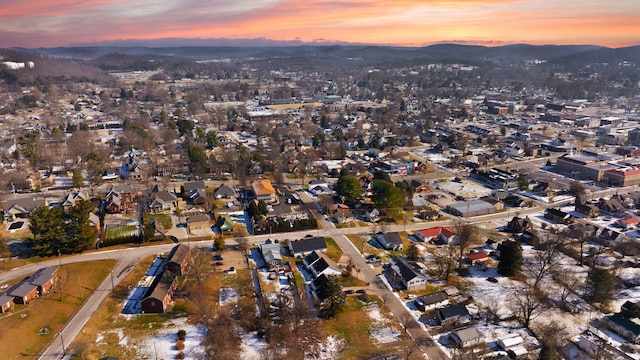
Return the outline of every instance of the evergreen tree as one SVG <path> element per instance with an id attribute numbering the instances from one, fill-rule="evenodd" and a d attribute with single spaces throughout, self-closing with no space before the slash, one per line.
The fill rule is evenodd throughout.
<path id="1" fill-rule="evenodd" d="M 363 191 L 359 181 L 355 176 L 346 174 L 339 177 L 335 185 L 334 189 L 337 195 L 344 197 L 346 203 L 352 204 L 358 201 L 362 196 Z"/>
<path id="2" fill-rule="evenodd" d="M 89 216 L 94 207 L 90 200 L 82 200 L 75 204 L 73 208 L 71 208 L 66 216 L 65 228 L 71 251 L 78 252 L 91 248 L 95 244 L 97 231 L 91 226 Z"/>
<path id="3" fill-rule="evenodd" d="M 30 222 L 30 229 L 33 236 L 31 249 L 36 255 L 43 256 L 48 256 L 57 255 L 58 252 L 71 254 L 72 250 L 66 239 L 65 228 L 63 218 L 64 213 L 61 207 L 50 208 L 46 206 L 42 205 L 36 208 L 29 216 Z"/>
<path id="4" fill-rule="evenodd" d="M 522 266 L 523 262 L 522 249 L 519 242 L 511 240 L 507 240 L 498 245 L 497 249 L 500 253 L 499 259 L 499 263 L 497 268 L 499 273 L 505 276 L 510 276 L 514 275 L 519 272 Z"/>
<path id="5" fill-rule="evenodd" d="M 378 179 L 373 181 L 373 188 L 372 190 L 373 194 L 371 199 L 378 208 L 387 210 L 387 212 L 392 212 L 392 210 L 402 208 L 404 204 L 404 193 L 401 188 L 395 187 L 393 183 L 385 180 Z"/>
<path id="6" fill-rule="evenodd" d="M 615 279 L 613 275 L 606 269 L 595 266 L 589 270 L 586 283 L 587 287 L 587 291 L 586 295 L 588 300 L 595 303 L 607 304 L 611 301 L 613 297 L 614 283 Z"/>
<path id="7" fill-rule="evenodd" d="M 329 318 L 335 317 L 344 307 L 346 302 L 346 296 L 343 290 L 342 285 L 339 280 L 337 276 L 333 275 L 327 277 L 327 296 L 323 302 L 322 301 L 321 307 L 324 317 Z"/>
<path id="8" fill-rule="evenodd" d="M 83 186 L 85 184 L 84 183 L 81 170 L 76 168 L 73 172 L 72 181 L 74 187 L 79 188 Z"/>

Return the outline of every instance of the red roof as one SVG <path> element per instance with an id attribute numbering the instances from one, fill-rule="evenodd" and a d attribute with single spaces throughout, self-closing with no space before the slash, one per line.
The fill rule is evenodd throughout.
<path id="1" fill-rule="evenodd" d="M 472 262 L 475 261 L 480 261 L 484 260 L 488 258 L 488 253 L 484 252 L 471 253 L 468 255 L 467 256 Z"/>
<path id="2" fill-rule="evenodd" d="M 640 218 L 636 217 L 629 217 L 631 218 L 622 219 L 618 220 L 619 223 L 627 225 L 634 224 L 640 222 Z"/>
<path id="3" fill-rule="evenodd" d="M 437 236 L 441 234 L 445 237 L 448 238 L 456 234 L 455 233 L 450 227 L 435 227 L 433 228 L 419 230 L 419 233 L 425 238 L 432 238 Z"/>

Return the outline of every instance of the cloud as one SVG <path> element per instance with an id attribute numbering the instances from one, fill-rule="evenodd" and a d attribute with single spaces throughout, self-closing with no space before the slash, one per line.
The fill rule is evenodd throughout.
<path id="1" fill-rule="evenodd" d="M 447 39 L 458 39 L 463 42 L 492 44 L 518 42 L 525 38 L 532 43 L 560 42 L 565 43 L 631 44 L 640 42 L 640 2 L 633 0 L 586 2 L 582 0 L 566 0 L 562 2 L 547 0 L 379 0 L 314 0 L 310 1 L 288 0 L 210 0 L 140 0 L 131 2 L 123 0 L 50 0 L 46 2 L 37 0 L 23 0 L 8 4 L 0 10 L 0 46 L 54 46 L 80 42 L 104 41 L 126 38 L 150 39 L 183 37 L 196 38 L 266 38 L 278 40 L 312 42 L 319 38 L 334 41 L 399 45 L 406 44 L 423 45 Z"/>

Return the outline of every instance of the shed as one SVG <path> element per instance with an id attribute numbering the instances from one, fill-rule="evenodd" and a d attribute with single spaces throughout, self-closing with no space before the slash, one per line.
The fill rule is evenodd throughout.
<path id="1" fill-rule="evenodd" d="M 521 336 L 517 335 L 518 336 L 514 336 L 506 338 L 498 339 L 497 342 L 498 346 L 499 346 L 504 350 L 515 346 L 524 343 L 524 339 Z"/>

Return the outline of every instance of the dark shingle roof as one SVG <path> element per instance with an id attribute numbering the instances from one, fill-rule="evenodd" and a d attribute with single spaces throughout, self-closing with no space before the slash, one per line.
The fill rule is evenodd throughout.
<path id="1" fill-rule="evenodd" d="M 316 250 L 323 250 L 327 248 L 326 242 L 323 237 L 315 237 L 311 238 L 306 238 L 299 240 L 290 242 L 290 247 L 294 253 L 310 252 Z"/>

